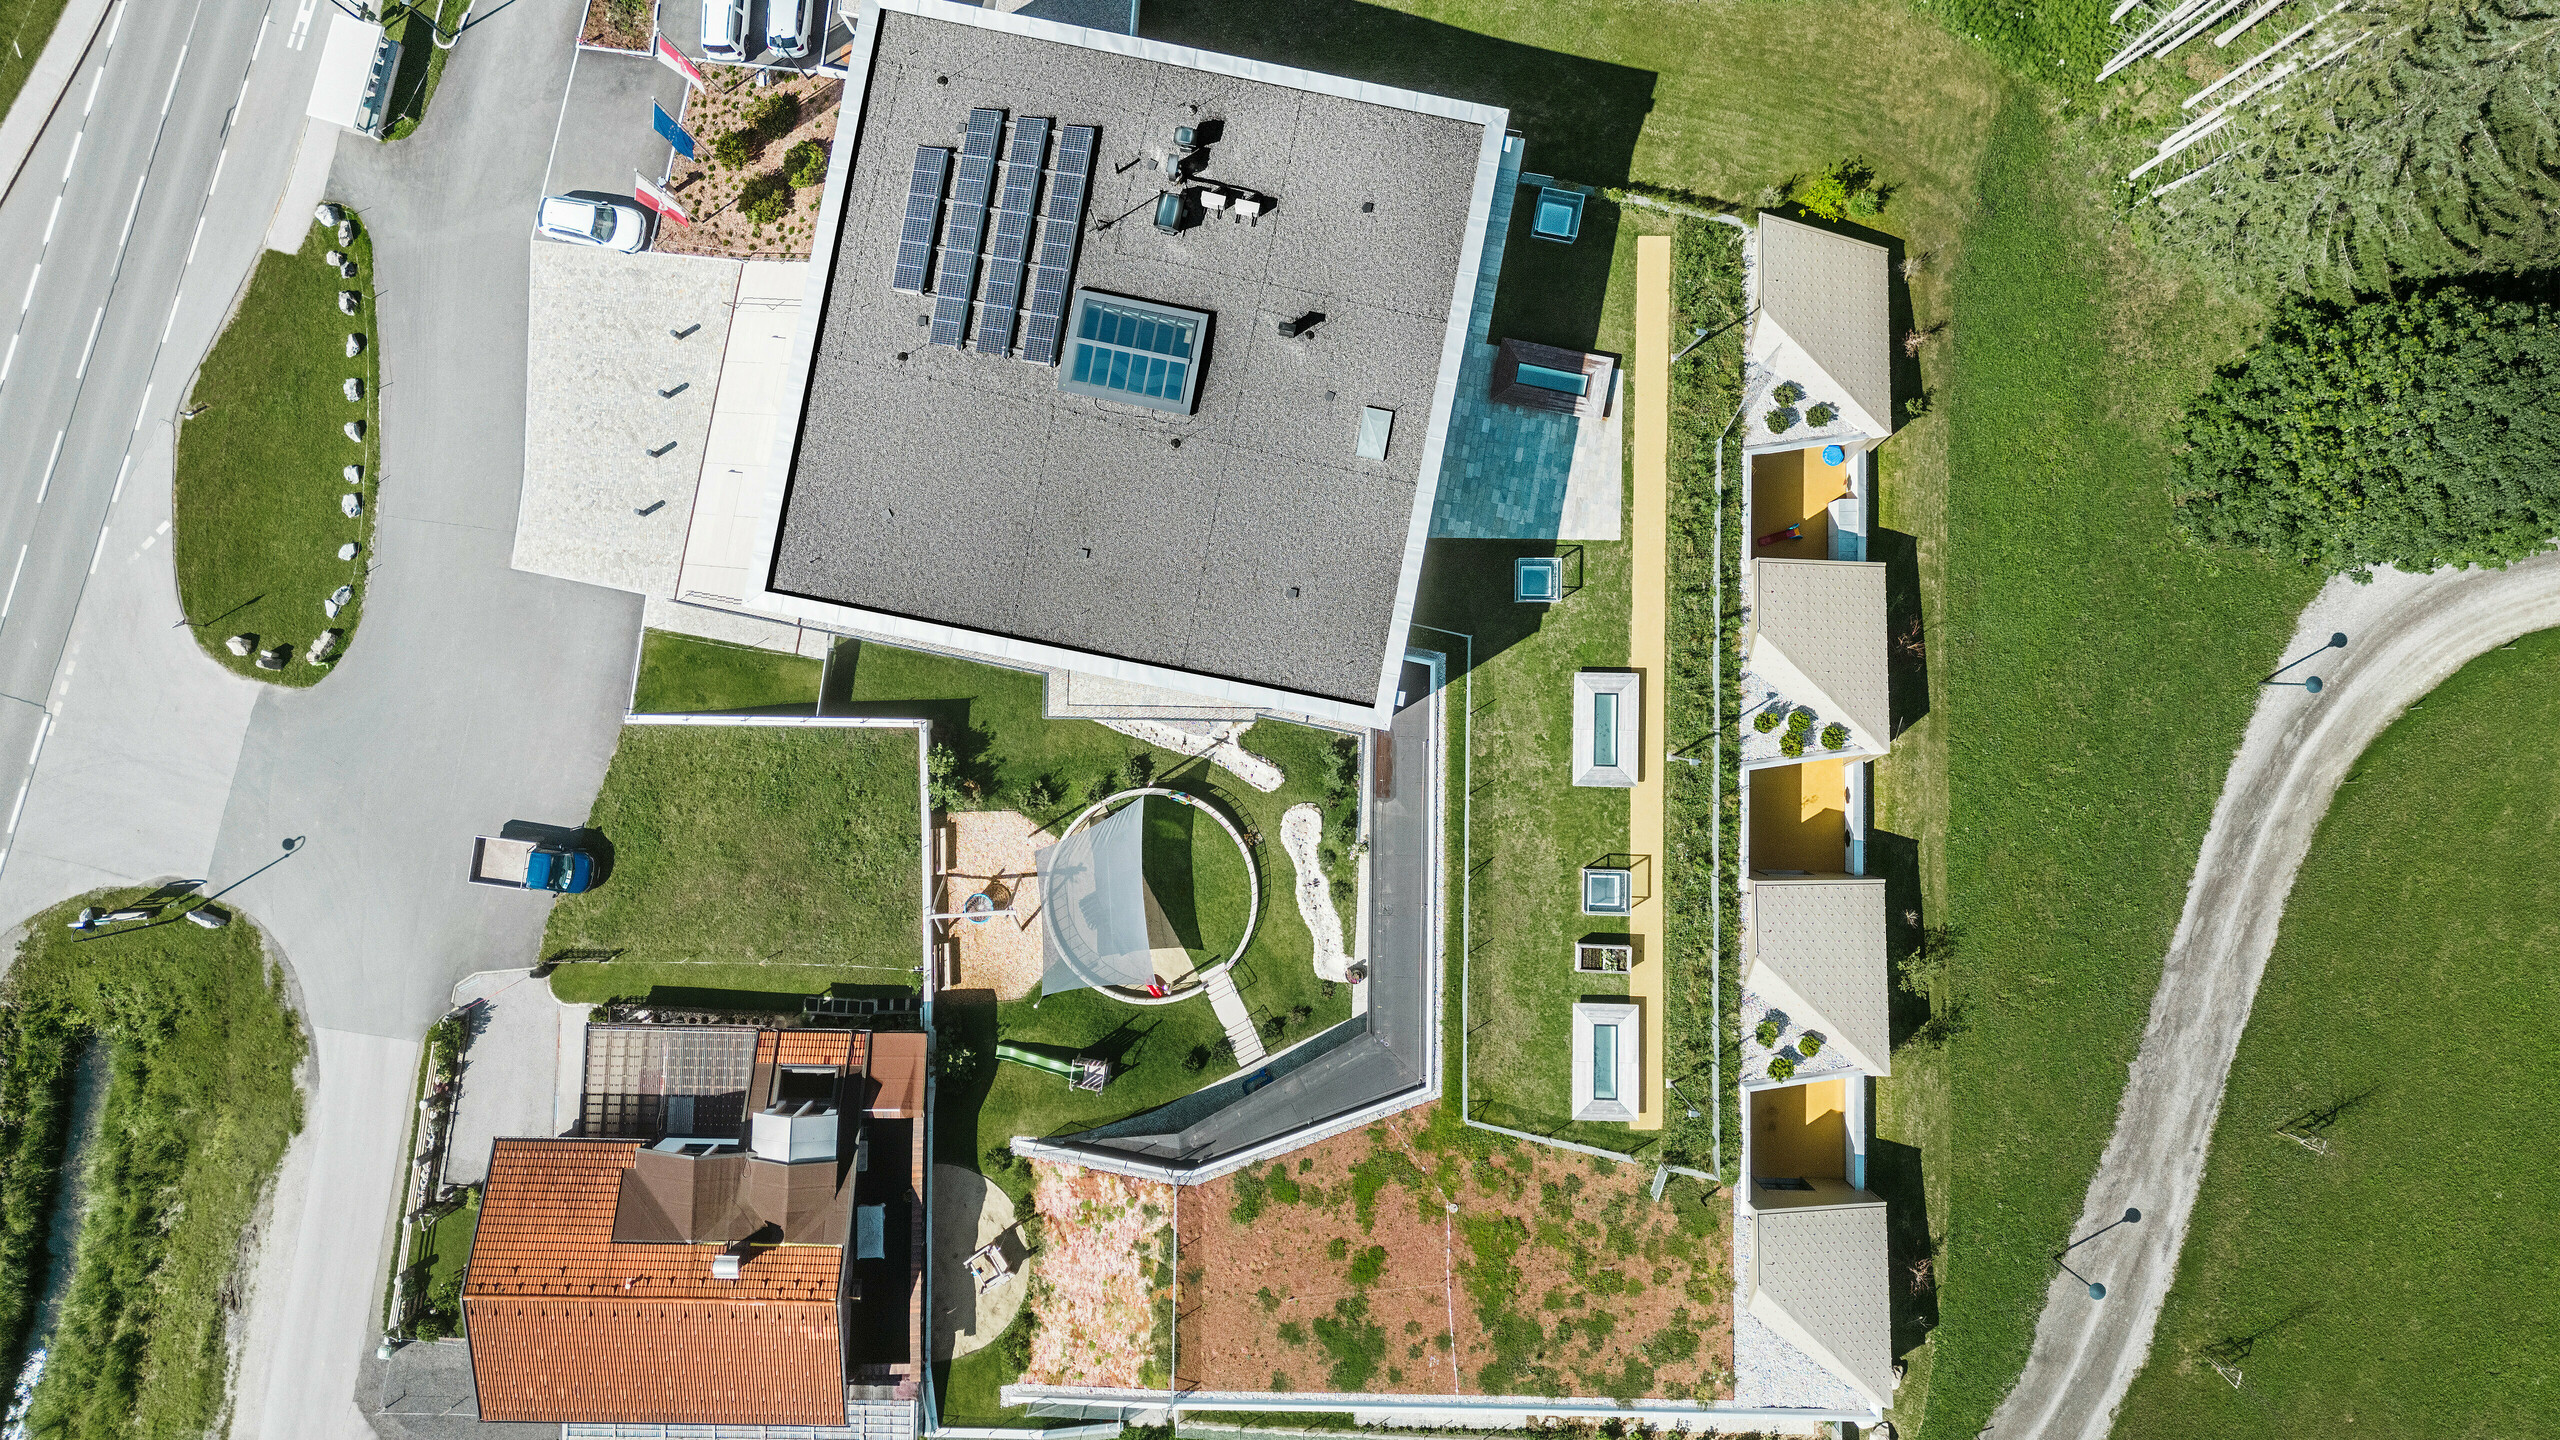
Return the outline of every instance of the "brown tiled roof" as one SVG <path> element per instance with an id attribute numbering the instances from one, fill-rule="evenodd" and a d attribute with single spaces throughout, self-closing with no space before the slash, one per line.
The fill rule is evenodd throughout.
<path id="1" fill-rule="evenodd" d="M 878 1086 L 867 1110 L 875 1116 L 920 1117 L 923 1111 L 927 1039 L 921 1032 L 875 1032 L 870 1035 L 869 1073 Z"/>
<path id="2" fill-rule="evenodd" d="M 611 1238 L 620 1182 L 640 1148 L 630 1140 L 497 1140 L 463 1297 L 481 1416 L 486 1421 L 842 1424 L 844 1404 L 836 1298 L 842 1251 L 836 1245 L 792 1245 L 754 1251 L 734 1282 L 711 1277 L 718 1245 L 617 1244 Z"/>
<path id="3" fill-rule="evenodd" d="M 849 1031 L 816 1029 L 768 1030 L 759 1033 L 757 1062 L 795 1066 L 845 1066 L 859 1063 L 857 1041 L 863 1037 Z"/>

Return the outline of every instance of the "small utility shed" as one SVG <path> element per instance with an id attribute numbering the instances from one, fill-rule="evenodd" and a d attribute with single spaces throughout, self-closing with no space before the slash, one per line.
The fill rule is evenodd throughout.
<path id="1" fill-rule="evenodd" d="M 1878 1197 L 1849 1190 L 1847 1203 L 1828 1193 L 1762 1195 L 1751 1218 L 1752 1244 L 1745 1302 L 1748 1313 L 1881 1410 L 1891 1403 L 1893 1387 L 1885 1205 Z"/>
<path id="2" fill-rule="evenodd" d="M 1751 886 L 1752 912 L 1744 986 L 1768 1005 L 1784 1011 L 1799 1028 L 1822 1032 L 1830 1049 L 1865 1074 L 1890 1075 L 1890 1033 L 1886 965 L 1886 880 L 1842 875 L 1755 879 Z"/>
<path id="3" fill-rule="evenodd" d="M 1746 649 L 1746 690 L 1754 690 L 1751 679 L 1797 706 L 1811 708 L 1823 722 L 1840 721 L 1850 729 L 1847 755 L 1878 755 L 1888 749 L 1891 716 L 1887 664 L 1886 568 L 1879 562 L 1761 559 L 1751 562 L 1752 611 Z"/>
<path id="4" fill-rule="evenodd" d="M 1764 421 L 1768 405 L 1753 405 L 1746 419 L 1745 450 L 1792 448 L 1829 442 L 1851 445 L 1882 440 L 1892 432 L 1890 256 L 1883 246 L 1766 212 L 1758 217 L 1757 295 L 1746 352 L 1748 362 L 1764 375 L 1763 395 L 1790 381 L 1804 389 L 1799 412 L 1827 402 L 1839 412 L 1830 425 L 1799 424 L 1784 432 L 1772 432 Z"/>

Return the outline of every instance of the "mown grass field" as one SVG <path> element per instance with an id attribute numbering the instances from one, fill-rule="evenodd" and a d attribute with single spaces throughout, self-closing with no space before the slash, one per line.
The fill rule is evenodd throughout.
<path id="1" fill-rule="evenodd" d="M 174 908 L 156 925 L 83 943 L 65 924 L 85 904 L 111 909 L 140 903 L 146 892 L 132 889 L 85 895 L 32 917 L 0 997 L 9 1043 L 69 1048 L 92 1035 L 107 1046 L 109 1074 L 98 1136 L 85 1158 L 88 1187 L 72 1275 L 28 1421 L 30 1434 L 59 1437 L 201 1434 L 217 1424 L 224 1407 L 230 1355 L 229 1325 L 242 1237 L 302 1116 L 294 1075 L 306 1042 L 255 926 L 242 917 L 215 931 L 177 922 Z M 0 1279 L 14 1291 L 41 1284 L 40 1274 L 14 1268 Z M 0 1055 L 0 1069 L 16 1071 L 36 1055 Z M 51 1202 L 11 1185 L 11 1205 Z"/>
<path id="2" fill-rule="evenodd" d="M 559 897 L 546 928 L 543 952 L 614 952 L 610 961 L 564 965 L 551 977 L 555 994 L 571 1001 L 643 996 L 678 1004 L 683 991 L 730 992 L 796 1011 L 799 997 L 836 985 L 913 989 L 922 960 L 918 740 L 914 730 L 762 727 L 627 726 L 587 823 L 611 850 L 602 882 L 585 895 Z"/>
<path id="3" fill-rule="evenodd" d="M 2560 874 L 2547 861 L 2560 832 L 2560 788 L 2548 762 L 2560 745 L 2560 632 L 2545 631 L 2473 660 L 2374 742 L 2341 788 L 2297 878 L 2225 1092 L 2205 1180 L 2148 1363 L 2121 1409 L 2114 1434 L 2126 1440 L 2204 1435 L 2357 1433 L 2502 1437 L 2536 1433 L 2547 1421 L 2553 1345 L 2560 1335 L 2545 1281 L 2560 1244 L 2560 1155 L 2548 1141 L 2548 1109 L 2560 1079 L 2550 1020 L 2560 1009 Z M 2331 1148 L 2319 1156 L 2275 1133 L 2290 1123 Z M 2238 1390 L 2210 1366 L 2217 1359 L 2241 1374 Z"/>
<path id="4" fill-rule="evenodd" d="M 180 423 L 176 448 L 172 548 L 181 608 L 197 640 L 212 659 L 241 675 L 292 687 L 316 685 L 334 666 L 307 664 L 308 646 L 326 629 L 342 630 L 335 658 L 350 654 L 362 616 L 379 492 L 378 358 L 384 337 L 376 332 L 371 238 L 360 215 L 353 245 L 338 247 L 335 234 L 312 225 L 298 254 L 264 253 L 234 314 L 202 365 L 186 405 L 203 412 Z M 280 671 L 255 668 L 255 650 L 290 645 L 294 653 Z M 323 263 L 324 252 L 339 248 L 356 262 L 359 274 L 349 280 Z M 322 605 L 342 584 L 355 587 L 352 602 L 333 619 Z M 241 633 L 252 636 L 252 656 L 231 656 L 224 641 Z M 342 288 L 364 296 L 353 317 L 337 309 Z M 364 383 L 361 402 L 345 401 L 341 381 L 352 375 Z M 342 343 L 349 332 L 367 337 L 361 355 L 345 358 Z M 361 494 L 363 513 L 350 520 L 341 511 L 341 496 Z M 364 483 L 350 488 L 341 476 L 348 463 L 364 466 Z M 360 444 L 341 433 L 348 420 L 368 427 Z M 336 553 L 349 541 L 361 548 L 343 562 Z"/>
<path id="5" fill-rule="evenodd" d="M 819 659 L 789 655 L 655 629 L 644 631 L 631 710 L 644 714 L 739 712 L 812 714 L 818 699 L 823 666 Z"/>

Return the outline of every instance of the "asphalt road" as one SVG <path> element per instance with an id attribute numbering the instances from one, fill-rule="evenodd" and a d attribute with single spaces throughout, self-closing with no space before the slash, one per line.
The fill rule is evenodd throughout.
<path id="1" fill-rule="evenodd" d="M 2319 696 L 2291 686 L 2265 689 L 2217 804 L 2110 1140 L 2074 1236 L 2091 1236 L 2135 1207 L 2142 1220 L 2117 1227 L 2071 1252 L 2071 1266 L 2107 1288 L 2103 1301 L 2092 1301 L 2081 1281 L 2057 1273 L 2024 1372 L 1985 1433 L 2002 1439 L 2105 1440 L 2129 1384 L 2145 1362 L 2200 1187 L 2224 1085 L 2299 867 L 2341 781 L 2380 731 L 2471 658 L 2526 633 L 2560 625 L 2560 553 L 2501 570 L 2412 577 L 2383 572 L 2367 587 L 2334 579 L 2306 611 L 2285 660 L 2310 655 L 2344 632 L 2348 646 L 2323 652 L 2285 672 L 2289 680 L 2317 673 L 2325 683 Z"/>

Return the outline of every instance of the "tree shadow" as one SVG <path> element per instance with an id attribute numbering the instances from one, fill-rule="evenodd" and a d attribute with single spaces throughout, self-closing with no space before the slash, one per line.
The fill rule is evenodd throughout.
<path id="1" fill-rule="evenodd" d="M 985 1059 L 965 1075 L 945 1075 L 936 1082 L 935 1101 L 936 1160 L 982 1174 L 981 1157 L 977 1147 L 979 1112 L 995 1080 L 994 1048 L 999 1038 L 997 998 L 992 989 L 970 988 L 942 990 L 936 997 L 935 1030 L 944 1049 L 966 1047 Z"/>
<path id="2" fill-rule="evenodd" d="M 1929 713 L 1928 661 L 1917 538 L 1904 532 L 1878 528 L 1870 538 L 1868 558 L 1884 563 L 1887 588 L 1887 663 L 1891 736 L 1897 737 Z"/>
<path id="3" fill-rule="evenodd" d="M 1919 951 L 1924 932 L 1919 843 L 1914 839 L 1870 828 L 1865 845 L 1867 873 L 1885 878 L 1886 886 L 1888 993 L 1890 1043 L 1897 1048 L 1930 1019 L 1930 1001 L 1899 982 L 1907 962 Z"/>

